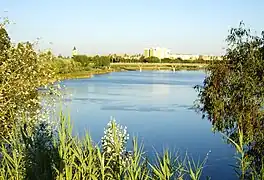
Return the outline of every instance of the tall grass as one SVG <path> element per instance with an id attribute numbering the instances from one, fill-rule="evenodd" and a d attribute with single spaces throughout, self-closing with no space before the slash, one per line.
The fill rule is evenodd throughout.
<path id="1" fill-rule="evenodd" d="M 53 131 L 47 123 L 43 122 L 34 127 L 29 129 L 26 124 L 19 127 L 15 128 L 12 136 L 1 143 L 0 158 L 0 180 L 9 179 L 19 180 L 23 179 L 46 180 L 44 179 L 69 180 L 77 180 L 81 179 L 94 180 L 100 179 L 105 180 L 117 179 L 130 180 L 164 179 L 164 180 L 177 179 L 191 179 L 193 180 L 200 179 L 206 159 L 201 163 L 197 164 L 187 156 L 181 160 L 179 155 L 174 156 L 166 149 L 163 154 L 157 154 L 156 159 L 156 163 L 152 163 L 148 160 L 144 150 L 143 144 L 139 144 L 136 138 L 132 139 L 133 146 L 132 151 L 126 151 L 126 143 L 128 139 L 128 135 L 125 129 L 113 120 L 110 121 L 105 130 L 105 134 L 102 139 L 102 145 L 96 144 L 92 141 L 91 137 L 87 132 L 83 139 L 72 136 L 72 128 L 70 118 L 61 115 L 59 119 L 59 125 L 58 130 Z"/>
<path id="2" fill-rule="evenodd" d="M 238 129 L 238 140 L 237 142 L 224 134 L 222 134 L 235 148 L 237 152 L 237 154 L 235 157 L 236 161 L 237 159 L 237 163 L 234 167 L 233 165 L 235 171 L 238 178 L 242 180 L 250 179 L 255 180 L 264 180 L 264 157 L 260 157 L 262 158 L 262 166 L 260 167 L 260 171 L 257 171 L 255 166 L 253 165 L 252 164 L 252 158 L 246 153 L 247 151 L 246 147 L 247 145 L 245 141 L 244 135 L 243 132 L 239 126 Z"/>

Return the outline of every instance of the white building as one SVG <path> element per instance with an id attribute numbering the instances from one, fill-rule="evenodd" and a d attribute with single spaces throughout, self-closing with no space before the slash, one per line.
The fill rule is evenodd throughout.
<path id="1" fill-rule="evenodd" d="M 224 59 L 220 56 L 205 55 L 185 54 L 171 54 L 170 50 L 169 50 L 165 48 L 155 47 L 157 48 L 145 48 L 143 54 L 145 58 L 152 57 L 158 57 L 160 59 L 168 58 L 173 59 L 191 60 L 197 60 L 201 59 L 206 60 L 220 60 Z"/>
<path id="2" fill-rule="evenodd" d="M 168 58 L 170 57 L 170 50 L 169 50 L 165 48 L 155 47 L 157 48 L 145 48 L 144 51 L 144 56 L 145 58 L 152 57 L 158 57 L 159 59 Z"/>

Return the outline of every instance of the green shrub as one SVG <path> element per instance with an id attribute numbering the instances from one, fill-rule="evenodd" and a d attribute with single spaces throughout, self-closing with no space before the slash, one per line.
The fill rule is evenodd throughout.
<path id="1" fill-rule="evenodd" d="M 40 104 L 38 88 L 46 85 L 53 82 L 54 78 L 54 73 L 50 64 L 53 58 L 51 54 L 45 53 L 39 53 L 35 52 L 32 44 L 28 42 L 26 43 L 19 43 L 16 45 L 11 45 L 4 50 L 1 50 L 0 57 L 0 138 L 8 132 L 12 127 L 14 123 L 18 123 L 20 118 L 21 118 L 22 112 L 33 119 L 37 114 Z"/>

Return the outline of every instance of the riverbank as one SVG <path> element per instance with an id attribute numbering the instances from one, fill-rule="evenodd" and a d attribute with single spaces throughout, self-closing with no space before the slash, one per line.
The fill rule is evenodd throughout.
<path id="1" fill-rule="evenodd" d="M 110 73 L 115 71 L 112 69 L 91 69 L 93 70 L 85 71 L 81 71 L 64 74 L 61 74 L 57 75 L 57 79 L 60 80 L 71 79 L 86 78 L 90 78 L 94 75 L 105 74 Z"/>
<path id="2" fill-rule="evenodd" d="M 172 71 L 183 70 L 198 70 L 206 68 L 207 65 L 208 67 L 208 64 L 196 63 L 111 63 L 111 67 L 115 69 L 135 70 L 168 70 Z"/>
<path id="3" fill-rule="evenodd" d="M 113 72 L 128 71 L 142 71 L 140 70 L 149 71 L 154 71 L 165 70 L 170 71 L 191 70 L 198 70 L 205 69 L 208 64 L 197 64 L 179 63 L 171 64 L 167 63 L 162 64 L 158 63 L 143 63 L 145 64 L 139 63 L 111 63 L 111 64 L 110 68 L 100 69 L 92 69 L 88 71 L 79 71 L 70 73 L 62 74 L 58 74 L 57 77 L 58 80 L 72 79 L 85 78 L 90 78 L 94 75 L 105 74 Z"/>

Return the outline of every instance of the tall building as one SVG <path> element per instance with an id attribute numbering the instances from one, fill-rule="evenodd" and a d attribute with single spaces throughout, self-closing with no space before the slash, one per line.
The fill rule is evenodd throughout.
<path id="1" fill-rule="evenodd" d="M 153 48 L 150 48 L 149 51 L 149 57 L 156 57 L 156 54 Z"/>
<path id="2" fill-rule="evenodd" d="M 150 57 L 158 57 L 159 59 L 168 58 L 170 54 L 170 51 L 168 49 L 164 48 L 157 47 L 155 48 L 145 48 L 144 51 L 144 56 L 145 58 Z"/>
<path id="3" fill-rule="evenodd" d="M 149 48 L 145 48 L 144 51 L 144 57 L 150 57 L 150 49 Z"/>

